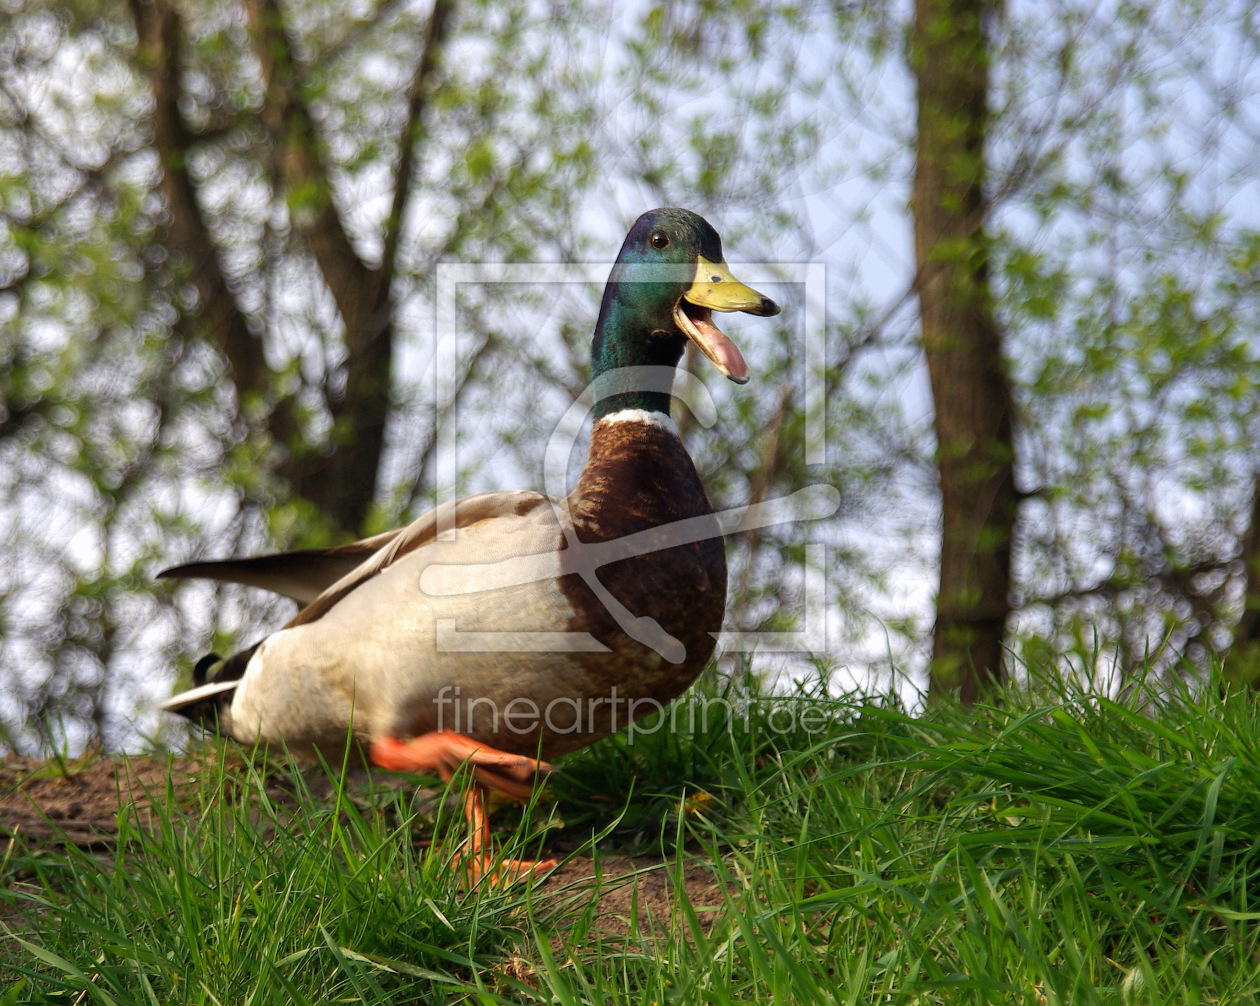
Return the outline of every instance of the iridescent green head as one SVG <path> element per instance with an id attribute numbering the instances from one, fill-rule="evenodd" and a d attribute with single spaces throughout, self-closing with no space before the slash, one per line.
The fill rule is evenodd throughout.
<path id="1" fill-rule="evenodd" d="M 592 375 L 596 382 L 595 418 L 630 407 L 669 414 L 670 395 L 664 389 L 644 390 L 640 376 L 621 369 L 645 366 L 676 367 L 686 343 L 689 338 L 723 374 L 740 385 L 749 381 L 748 367 L 736 345 L 712 323 L 712 312 L 740 311 L 768 317 L 780 311 L 775 302 L 736 280 L 725 263 L 719 235 L 707 221 L 693 212 L 676 208 L 661 208 L 641 215 L 626 237 L 606 287 L 592 347 Z"/>

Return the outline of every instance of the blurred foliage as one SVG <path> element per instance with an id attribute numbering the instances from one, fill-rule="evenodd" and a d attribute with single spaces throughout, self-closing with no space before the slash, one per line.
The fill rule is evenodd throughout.
<path id="1" fill-rule="evenodd" d="M 1123 683 L 1141 666 L 1198 677 L 1212 654 L 1228 650 L 1246 600 L 1260 589 L 1252 522 L 1260 491 L 1260 284 L 1260 237 L 1254 145 L 1260 83 L 1260 26 L 1246 3 L 1120 4 L 1115 10 L 1039 12 L 1003 26 L 1004 68 L 993 153 L 1010 181 L 998 187 L 1003 201 L 994 230 L 1000 259 L 1000 302 L 1010 340 L 1009 356 L 1020 399 L 1019 472 L 1028 495 L 1021 523 L 1015 642 L 1033 662 L 1057 654 L 1079 671 L 1100 664 Z"/>
<path id="2" fill-rule="evenodd" d="M 732 261 L 748 257 L 810 258 L 799 209 L 772 207 L 783 176 L 805 174 L 821 143 L 817 113 L 793 102 L 821 87 L 828 68 L 797 66 L 804 14 L 794 7 L 685 5 L 614 18 L 599 4 L 455 3 L 429 66 L 430 5 L 139 1 L 131 4 L 9 4 L 0 37 L 0 315 L 4 322 L 0 507 L 8 534 L 1 594 L 3 723 L 13 747 L 79 747 L 95 734 L 112 747 L 164 739 L 146 704 L 208 647 L 231 648 L 278 624 L 287 606 L 230 587 L 153 587 L 154 571 L 188 557 L 316 545 L 409 519 L 433 504 L 436 430 L 449 421 L 460 430 L 460 491 L 540 484 L 542 445 L 584 381 L 598 286 L 475 283 L 460 290 L 456 385 L 433 396 L 438 263 L 608 261 L 629 222 L 651 204 L 681 203 L 712 216 L 727 237 Z M 765 454 L 766 422 L 777 406 L 744 401 L 717 435 L 690 433 L 709 470 L 722 467 L 721 503 L 796 484 L 793 472 Z M 379 333 L 392 344 L 387 435 L 373 456 L 355 416 L 355 364 Z M 802 333 L 798 325 L 748 353 L 778 385 Z M 755 543 L 759 572 L 744 578 L 749 597 L 782 592 L 774 537 Z M 321 505 L 330 487 L 376 501 L 348 526 Z M 364 463 L 369 485 L 337 477 L 326 462 L 342 454 Z M 358 290 L 382 286 L 386 325 L 355 307 Z M 863 473 L 843 476 L 861 492 Z M 764 72 L 746 72 L 769 52 Z"/>
<path id="3" fill-rule="evenodd" d="M 0 725 L 17 748 L 175 741 L 144 708 L 205 650 L 249 642 L 284 618 L 287 605 L 230 587 L 153 587 L 152 573 L 176 561 L 329 541 L 406 520 L 433 503 L 435 430 L 457 422 L 461 491 L 542 485 L 542 447 L 585 381 L 598 284 L 472 283 L 459 288 L 456 386 L 434 393 L 438 269 L 442 263 L 609 261 L 631 220 L 651 205 L 685 204 L 714 220 L 732 261 L 826 263 L 825 324 L 810 328 L 804 283 L 783 283 L 781 326 L 746 349 L 757 383 L 730 389 L 698 363 L 719 409 L 712 431 L 685 417 L 685 438 L 719 507 L 827 481 L 842 489 L 842 511 L 825 525 L 783 525 L 731 544 L 731 628 L 785 630 L 799 622 L 805 542 L 826 541 L 831 659 L 855 671 L 919 670 L 937 545 L 934 450 L 916 332 L 907 210 L 914 101 L 903 52 L 908 12 L 899 6 L 686 2 L 618 11 L 574 0 L 457 3 L 417 121 L 408 102 L 432 8 L 424 2 L 283 2 L 280 25 L 250 16 L 271 5 L 237 0 L 179 5 L 179 150 L 158 149 L 153 78 L 136 27 L 158 2 L 5 2 L 0 6 Z M 1020 410 L 1015 646 L 1078 667 L 1126 666 L 1149 649 L 1163 668 L 1228 644 L 1248 586 L 1242 557 L 1258 466 L 1255 149 L 1256 20 L 1245 3 L 1083 5 L 1067 1 L 1010 8 L 996 18 L 991 162 L 996 295 Z M 341 527 L 310 497 L 291 492 L 301 466 L 356 447 L 344 410 L 354 333 L 320 247 L 334 221 L 362 278 L 392 262 L 386 285 L 392 360 L 388 420 L 360 528 Z M 266 364 L 265 381 L 238 385 L 207 307 L 234 314 Z M 185 170 L 211 254 L 181 246 L 162 179 Z M 805 464 L 805 387 L 821 377 L 826 397 L 826 465 Z M 197 280 L 208 261 L 221 275 L 227 300 L 202 304 Z M 403 203 L 393 197 L 405 148 L 411 155 Z M 807 375 L 804 345 L 825 336 Z M 285 96 L 273 67 L 292 70 Z"/>

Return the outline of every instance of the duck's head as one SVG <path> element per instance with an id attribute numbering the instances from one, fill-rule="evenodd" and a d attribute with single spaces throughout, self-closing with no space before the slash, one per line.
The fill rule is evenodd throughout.
<path id="1" fill-rule="evenodd" d="M 728 378 L 741 385 L 750 379 L 747 365 L 737 346 L 713 322 L 713 312 L 744 312 L 767 317 L 780 313 L 777 303 L 735 279 L 724 260 L 720 236 L 703 217 L 681 208 L 661 208 L 643 214 L 629 231 L 608 280 L 592 350 L 592 376 L 609 375 L 597 388 L 596 416 L 627 407 L 668 413 L 669 396 L 658 391 L 637 392 L 615 380 L 614 370 L 638 366 L 676 366 L 688 339 Z"/>

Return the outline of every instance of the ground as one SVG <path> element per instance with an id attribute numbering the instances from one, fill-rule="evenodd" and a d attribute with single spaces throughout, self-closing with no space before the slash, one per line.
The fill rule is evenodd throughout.
<path id="1" fill-rule="evenodd" d="M 120 811 L 129 811 L 143 827 L 153 822 L 156 800 L 181 800 L 181 791 L 191 791 L 205 766 L 197 760 L 141 756 L 114 758 L 90 756 L 70 763 L 12 758 L 0 762 L 0 836 L 32 846 L 56 847 L 70 843 L 87 850 L 108 851 L 116 839 Z M 591 855 L 573 852 L 575 843 L 560 836 L 545 850 L 563 862 L 543 881 L 538 890 L 561 896 L 595 884 L 598 873 L 602 891 L 599 900 L 600 928 L 610 936 L 627 936 L 636 917 L 645 925 L 667 929 L 674 908 L 674 864 L 655 857 L 603 854 L 597 863 Z M 722 903 L 720 893 L 711 873 L 700 865 L 691 865 L 683 872 L 682 881 L 689 902 L 699 910 Z M 268 789 L 268 796 L 282 804 L 298 799 L 288 776 L 279 773 Z M 313 799 L 324 799 L 332 793 L 328 776 L 316 771 L 305 777 Z M 366 774 L 360 770 L 347 773 L 347 791 L 352 794 L 367 788 Z M 421 798 L 433 802 L 440 798 L 438 791 L 422 791 Z M 387 785 L 406 786 L 405 780 L 393 776 Z"/>

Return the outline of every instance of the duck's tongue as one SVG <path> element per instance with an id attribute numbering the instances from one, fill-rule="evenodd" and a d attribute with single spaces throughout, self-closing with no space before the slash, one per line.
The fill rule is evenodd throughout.
<path id="1" fill-rule="evenodd" d="M 676 311 L 676 317 L 682 330 L 700 349 L 709 360 L 726 376 L 735 383 L 743 384 L 749 381 L 749 369 L 738 347 L 713 324 L 710 309 L 683 300 Z"/>

